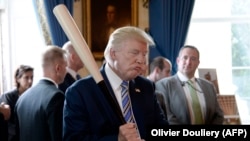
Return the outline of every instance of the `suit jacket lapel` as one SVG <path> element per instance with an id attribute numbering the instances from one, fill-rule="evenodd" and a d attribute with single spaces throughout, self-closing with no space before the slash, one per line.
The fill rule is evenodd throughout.
<path id="1" fill-rule="evenodd" d="M 172 81 L 178 83 L 176 84 L 171 85 L 176 87 L 172 89 L 175 89 L 175 91 L 176 89 L 175 94 L 180 96 L 177 96 L 181 98 L 179 99 L 183 99 L 181 101 L 185 103 L 178 103 L 181 105 L 185 105 L 187 106 L 183 106 L 182 108 L 184 107 L 185 109 L 184 111 L 186 112 L 181 114 L 187 115 L 189 116 L 184 116 L 182 117 L 187 117 L 186 121 L 191 123 L 191 121 L 190 116 L 191 116 L 189 111 L 188 104 L 185 92 L 183 88 L 182 83 L 177 74 L 175 76 L 174 74 L 174 79 L 177 79 L 174 81 Z M 178 104 L 173 104 L 176 105 Z"/>
<path id="2" fill-rule="evenodd" d="M 107 76 L 105 72 L 104 65 L 105 67 L 105 63 L 100 70 L 101 73 L 108 89 L 110 93 L 110 94 L 112 97 L 114 101 L 118 103 L 117 99 L 116 98 L 110 83 L 109 82 Z M 111 120 L 113 124 L 119 123 L 118 121 L 121 121 L 119 120 L 117 115 L 115 115 L 117 113 L 115 113 L 112 115 L 109 114 L 111 113 L 108 113 L 110 117 L 111 115 L 110 121 Z M 113 110 L 111 106 L 113 105 L 109 106 L 111 107 L 103 107 L 105 108 L 109 108 L 109 110 L 107 111 L 111 111 Z M 114 118 L 118 120 L 116 121 L 114 121 Z M 118 124 L 120 125 L 122 123 Z M 102 101 L 104 100 L 99 100 Z M 118 105 L 119 107 L 119 104 Z"/>
<path id="3" fill-rule="evenodd" d="M 145 108 L 145 104 L 141 103 L 143 101 L 139 100 L 141 99 L 145 96 L 142 95 L 146 93 L 143 92 L 143 88 L 142 88 L 137 85 L 135 85 L 139 83 L 134 81 L 136 81 L 136 79 L 129 81 L 129 93 L 131 100 L 132 107 L 134 116 L 136 120 L 138 127 L 144 127 L 143 120 L 139 120 L 139 119 L 143 119 L 144 114 L 145 115 L 141 109 L 144 109 Z"/>
<path id="4" fill-rule="evenodd" d="M 104 69 L 104 64 L 103 67 L 101 69 L 101 73 L 105 82 L 108 89 L 110 93 L 114 100 L 115 99 L 116 101 L 116 98 L 111 86 L 111 85 L 108 80 L 107 76 Z"/>

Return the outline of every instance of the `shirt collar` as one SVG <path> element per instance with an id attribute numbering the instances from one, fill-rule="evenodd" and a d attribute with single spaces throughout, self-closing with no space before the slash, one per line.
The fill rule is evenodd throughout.
<path id="1" fill-rule="evenodd" d="M 122 79 L 111 69 L 108 63 L 106 63 L 105 67 L 105 71 L 108 79 L 113 89 L 117 90 L 120 86 L 121 82 L 122 84 Z"/>
<path id="2" fill-rule="evenodd" d="M 68 67 L 66 68 L 68 73 L 73 77 L 76 79 L 78 79 L 76 77 L 77 73 L 78 72 L 76 72 L 70 68 Z"/>
<path id="3" fill-rule="evenodd" d="M 179 78 L 182 82 L 185 82 L 189 80 L 188 78 L 179 71 L 178 70 L 177 74 Z M 195 82 L 196 78 L 194 77 L 193 76 L 190 80 L 193 82 Z"/>

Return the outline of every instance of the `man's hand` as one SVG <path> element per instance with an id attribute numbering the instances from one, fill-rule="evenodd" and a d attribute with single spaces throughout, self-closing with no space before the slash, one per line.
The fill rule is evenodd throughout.
<path id="1" fill-rule="evenodd" d="M 125 124 L 119 127 L 119 130 L 118 141 L 145 141 L 141 139 L 139 134 L 136 128 L 136 125 L 133 123 L 129 123 Z"/>
<path id="2" fill-rule="evenodd" d="M 0 113 L 2 113 L 4 117 L 5 120 L 9 120 L 11 113 L 10 106 L 6 104 L 2 103 L 0 105 Z"/>

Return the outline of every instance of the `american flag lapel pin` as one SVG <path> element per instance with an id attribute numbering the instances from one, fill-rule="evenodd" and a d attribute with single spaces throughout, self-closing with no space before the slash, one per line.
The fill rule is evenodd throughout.
<path id="1" fill-rule="evenodd" d="M 136 88 L 135 87 L 135 91 L 138 93 L 142 92 L 139 90 L 141 89 Z"/>

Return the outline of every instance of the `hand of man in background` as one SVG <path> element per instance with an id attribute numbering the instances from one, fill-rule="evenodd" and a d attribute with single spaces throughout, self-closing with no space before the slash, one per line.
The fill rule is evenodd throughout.
<path id="1" fill-rule="evenodd" d="M 10 106 L 4 103 L 1 103 L 0 106 L 0 113 L 2 113 L 4 117 L 4 120 L 8 120 L 10 117 L 11 111 Z"/>

